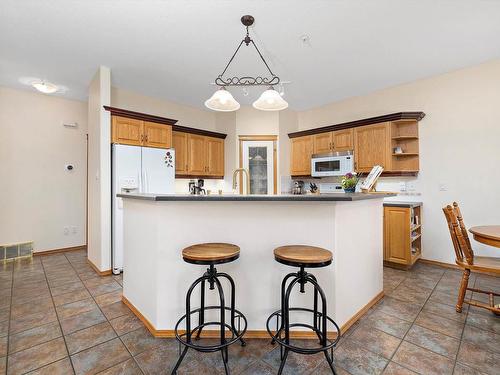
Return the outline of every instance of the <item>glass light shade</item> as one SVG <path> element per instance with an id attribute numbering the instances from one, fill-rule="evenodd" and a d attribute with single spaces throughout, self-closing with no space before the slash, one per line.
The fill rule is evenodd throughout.
<path id="1" fill-rule="evenodd" d="M 35 81 L 30 84 L 35 88 L 35 89 L 43 93 L 47 94 L 51 94 L 57 92 L 59 88 L 58 86 L 53 84 L 49 82 L 41 81 Z"/>
<path id="2" fill-rule="evenodd" d="M 253 107 L 260 110 L 269 111 L 277 111 L 285 109 L 288 107 L 288 103 L 283 99 L 277 91 L 272 88 L 267 89 L 269 90 L 264 91 L 258 99 L 253 103 Z"/>
<path id="3" fill-rule="evenodd" d="M 223 87 L 218 90 L 205 102 L 205 106 L 210 109 L 216 111 L 228 112 L 237 110 L 240 108 L 240 104 L 236 101 L 229 91 L 228 91 Z"/>

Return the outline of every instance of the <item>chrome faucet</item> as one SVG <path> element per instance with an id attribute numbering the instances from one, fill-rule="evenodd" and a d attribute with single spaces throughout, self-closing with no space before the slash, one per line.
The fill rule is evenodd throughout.
<path id="1" fill-rule="evenodd" d="M 248 170 L 244 168 L 238 168 L 233 172 L 232 183 L 232 189 L 235 190 L 236 190 L 237 186 L 236 176 L 237 176 L 239 172 L 243 172 L 246 176 L 246 193 L 244 191 L 243 194 L 248 194 L 250 193 L 250 178 Z"/>

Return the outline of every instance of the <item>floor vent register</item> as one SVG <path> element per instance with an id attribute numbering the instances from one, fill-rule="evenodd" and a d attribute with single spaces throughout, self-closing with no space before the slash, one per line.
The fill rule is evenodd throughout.
<path id="1" fill-rule="evenodd" d="M 31 257 L 33 252 L 33 242 L 24 242 L 26 243 L 21 243 L 5 245 L 0 245 L 0 261 L 8 261 L 17 259 L 22 258 Z"/>

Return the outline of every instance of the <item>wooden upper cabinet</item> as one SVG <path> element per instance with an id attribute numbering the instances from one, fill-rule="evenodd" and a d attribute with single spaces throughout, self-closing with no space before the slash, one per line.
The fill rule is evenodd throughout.
<path id="1" fill-rule="evenodd" d="M 112 116 L 112 142 L 116 143 L 141 146 L 143 142 L 143 121 L 134 119 L 117 116 Z"/>
<path id="2" fill-rule="evenodd" d="M 380 123 L 382 124 L 377 124 L 359 127 L 354 129 L 355 168 L 357 172 L 370 172 L 374 165 L 381 165 L 386 171 L 390 171 L 391 154 L 390 123 Z"/>
<path id="3" fill-rule="evenodd" d="M 313 137 L 313 154 L 315 154 L 328 153 L 332 151 L 333 147 L 333 132 L 325 132 L 327 133 L 323 133 L 315 134 Z"/>
<path id="4" fill-rule="evenodd" d="M 290 165 L 290 174 L 293 176 L 300 176 L 302 175 L 307 176 L 311 174 L 311 159 L 313 148 L 313 140 L 312 136 L 304 136 L 290 139 L 291 154 Z"/>
<path id="5" fill-rule="evenodd" d="M 352 151 L 354 147 L 354 131 L 351 127 L 351 129 L 340 130 L 332 132 L 333 133 L 332 137 L 333 151 Z"/>
<path id="6" fill-rule="evenodd" d="M 140 146 L 162 148 L 170 148 L 172 144 L 172 127 L 167 125 L 118 116 L 112 116 L 112 143 Z"/>
<path id="7" fill-rule="evenodd" d="M 222 139 L 210 137 L 205 137 L 207 158 L 206 159 L 207 169 L 208 175 L 213 176 L 224 176 L 224 140 Z"/>
<path id="8" fill-rule="evenodd" d="M 144 137 L 144 141 L 143 145 L 148 147 L 165 148 L 170 148 L 172 145 L 172 127 L 170 126 L 146 121 L 144 124 L 144 131 L 143 129 Z"/>
<path id="9" fill-rule="evenodd" d="M 188 134 L 187 143 L 188 141 L 188 174 L 199 175 L 204 175 L 207 173 L 206 158 L 206 147 L 205 136 L 193 134 Z"/>
<path id="10" fill-rule="evenodd" d="M 172 134 L 172 146 L 175 150 L 175 154 L 176 174 L 188 174 L 188 134 L 183 132 L 178 132 L 174 131 Z"/>

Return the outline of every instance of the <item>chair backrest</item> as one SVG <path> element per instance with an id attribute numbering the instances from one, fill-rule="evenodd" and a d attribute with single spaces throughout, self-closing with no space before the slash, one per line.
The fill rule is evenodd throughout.
<path id="1" fill-rule="evenodd" d="M 464 224 L 460 209 L 457 203 L 455 201 L 452 205 L 448 205 L 442 209 L 447 221 L 455 252 L 457 261 L 463 263 L 473 264 L 474 260 L 474 255 L 468 235 L 467 230 Z"/>

